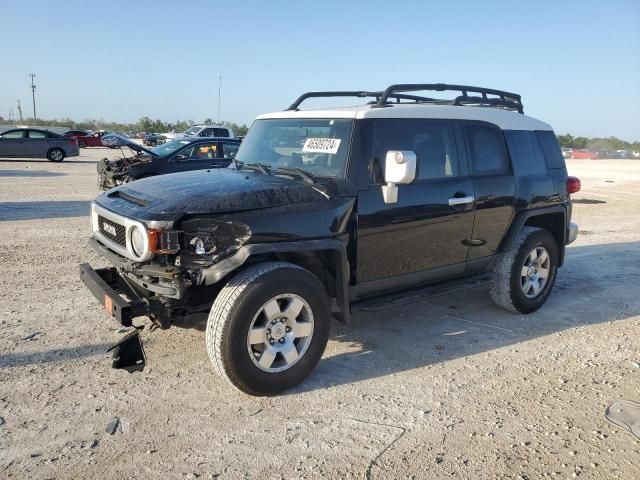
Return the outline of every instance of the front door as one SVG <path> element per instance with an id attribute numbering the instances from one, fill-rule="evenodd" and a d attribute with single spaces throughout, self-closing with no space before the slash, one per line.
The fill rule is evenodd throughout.
<path id="1" fill-rule="evenodd" d="M 170 159 L 168 164 L 170 172 L 179 172 L 183 171 L 205 169 L 219 166 L 220 161 L 218 157 L 218 152 L 219 146 L 217 141 L 200 142 L 193 143 L 180 150 Z"/>
<path id="2" fill-rule="evenodd" d="M 13 130 L 5 133 L 0 136 L 0 157 L 12 157 L 25 156 L 24 151 L 24 147 L 26 130 Z"/>
<path id="3" fill-rule="evenodd" d="M 380 284 L 380 290 L 387 289 L 390 283 L 397 287 L 404 286 L 401 276 L 405 276 L 406 283 L 411 284 L 421 279 L 426 280 L 463 273 L 468 252 L 474 217 L 474 184 L 469 175 L 460 127 L 452 122 L 433 121 L 420 119 L 381 119 L 374 122 L 374 157 L 370 165 L 371 183 L 368 189 L 359 193 L 358 200 L 357 261 L 357 283 L 374 282 Z M 418 161 L 416 179 L 411 184 L 399 186 L 397 203 L 384 204 L 381 187 L 384 182 L 384 159 L 388 150 L 409 150 L 416 153 Z"/>

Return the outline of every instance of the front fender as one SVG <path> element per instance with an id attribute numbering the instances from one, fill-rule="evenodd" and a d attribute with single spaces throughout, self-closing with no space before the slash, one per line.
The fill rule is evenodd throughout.
<path id="1" fill-rule="evenodd" d="M 294 242 L 285 242 L 252 244 L 244 245 L 233 255 L 216 263 L 210 267 L 203 269 L 203 281 L 205 285 L 215 284 L 239 268 L 251 258 L 271 254 L 306 253 L 333 251 L 335 260 L 336 283 L 335 288 L 337 305 L 342 321 L 347 325 L 350 320 L 350 307 L 348 298 L 348 286 L 350 269 L 345 244 L 337 239 L 319 239 Z"/>

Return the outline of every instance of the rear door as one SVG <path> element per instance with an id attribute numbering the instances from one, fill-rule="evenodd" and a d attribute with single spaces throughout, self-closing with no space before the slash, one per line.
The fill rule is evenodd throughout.
<path id="1" fill-rule="evenodd" d="M 494 125 L 482 122 L 465 122 L 464 127 L 467 151 L 471 160 L 471 171 L 474 181 L 474 193 L 476 205 L 473 234 L 469 242 L 468 270 L 482 269 L 497 251 L 514 214 L 516 199 L 516 192 L 514 176 L 502 130 Z"/>
<path id="2" fill-rule="evenodd" d="M 0 135 L 0 157 L 13 157 L 26 156 L 24 153 L 24 147 L 26 130 L 20 129 L 16 129 L 5 132 Z"/>
<path id="3" fill-rule="evenodd" d="M 40 130 L 28 129 L 28 140 L 26 140 L 24 145 L 25 151 L 29 156 L 34 157 L 39 157 L 44 158 L 49 148 L 49 143 L 48 136 L 47 132 Z"/>
<path id="4" fill-rule="evenodd" d="M 388 283 L 394 277 L 399 280 L 393 287 L 401 287 L 404 278 L 409 285 L 415 281 L 434 279 L 464 272 L 474 217 L 473 180 L 469 176 L 461 128 L 453 122 L 418 119 L 381 119 L 374 122 L 374 157 L 370 165 L 371 183 L 368 189 L 358 193 L 357 267 L 357 282 L 375 282 L 369 294 L 378 289 L 375 284 Z M 384 179 L 384 160 L 388 150 L 410 150 L 416 153 L 418 162 L 416 179 L 412 184 L 398 186 L 398 203 L 384 204 L 381 189 Z"/>

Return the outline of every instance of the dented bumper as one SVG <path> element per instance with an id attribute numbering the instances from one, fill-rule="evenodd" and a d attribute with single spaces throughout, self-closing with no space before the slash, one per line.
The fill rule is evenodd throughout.
<path id="1" fill-rule="evenodd" d="M 153 308 L 150 302 L 146 299 L 139 298 L 136 293 L 114 267 L 108 268 L 94 269 L 87 263 L 80 264 L 80 277 L 85 285 L 94 296 L 103 306 L 109 315 L 116 319 L 122 326 L 131 326 L 133 317 L 146 316 L 152 313 Z M 122 295 L 127 295 L 128 299 Z"/>

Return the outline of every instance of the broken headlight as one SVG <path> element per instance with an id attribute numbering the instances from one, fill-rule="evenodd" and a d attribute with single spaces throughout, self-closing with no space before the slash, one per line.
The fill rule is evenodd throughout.
<path id="1" fill-rule="evenodd" d="M 248 226 L 241 223 L 229 221 L 199 220 L 198 219 L 185 221 L 182 226 L 184 234 L 184 246 L 181 250 L 181 261 L 183 265 L 189 263 L 204 266 L 210 265 L 233 254 L 250 239 L 251 232 Z"/>

